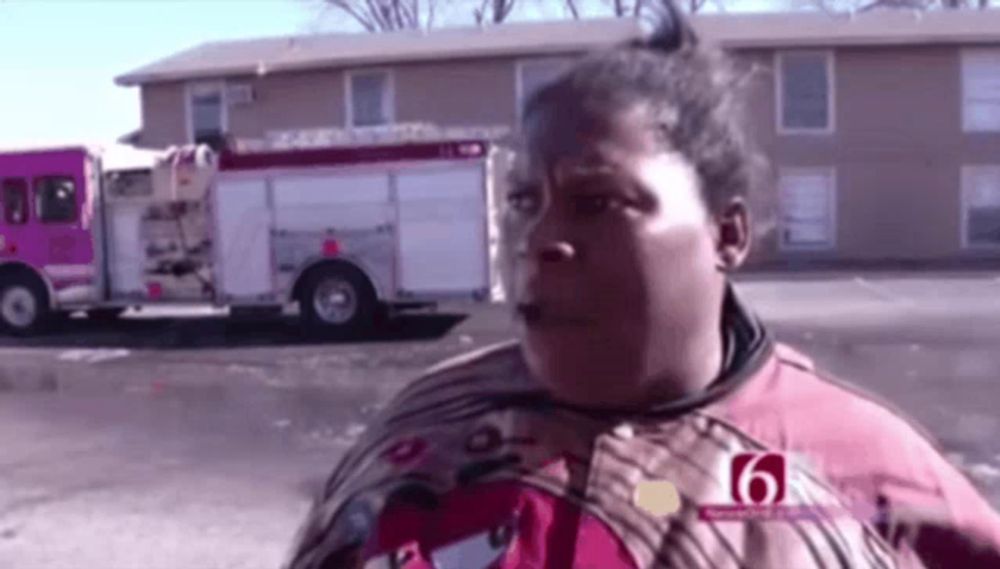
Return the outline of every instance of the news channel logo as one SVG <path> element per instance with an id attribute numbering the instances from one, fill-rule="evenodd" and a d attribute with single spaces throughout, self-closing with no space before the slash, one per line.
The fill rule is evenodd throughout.
<path id="1" fill-rule="evenodd" d="M 865 505 L 863 500 L 845 500 L 835 498 L 827 503 L 797 504 L 789 501 L 789 488 L 794 486 L 795 474 L 791 472 L 790 465 L 806 466 L 808 470 L 816 471 L 813 457 L 769 451 L 738 453 L 731 458 L 730 465 L 728 494 L 729 504 L 702 505 L 698 510 L 699 518 L 704 521 L 737 521 L 750 520 L 799 521 L 826 519 L 835 516 L 847 516 L 864 521 L 875 522 L 885 517 L 886 512 L 872 505 Z"/>
<path id="2" fill-rule="evenodd" d="M 778 520 L 791 520 L 814 519 L 822 513 L 814 506 L 793 505 L 788 503 L 789 473 L 789 458 L 782 452 L 740 452 L 731 458 L 728 493 L 729 503 L 723 504 L 701 506 L 698 512 L 700 520 L 709 521 Z"/>
<path id="3" fill-rule="evenodd" d="M 736 454 L 731 460 L 730 496 L 734 503 L 745 505 L 775 505 L 783 503 L 786 495 L 787 481 L 787 469 L 785 455 L 777 453 L 748 453 Z"/>

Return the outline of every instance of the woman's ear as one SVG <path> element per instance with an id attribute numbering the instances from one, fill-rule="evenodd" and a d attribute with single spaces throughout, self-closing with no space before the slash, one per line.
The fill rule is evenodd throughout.
<path id="1" fill-rule="evenodd" d="M 731 272 L 742 266 L 749 254 L 751 245 L 751 222 L 749 209 L 744 199 L 737 197 L 728 202 L 715 216 L 716 234 L 716 247 L 717 265 L 722 272 Z"/>

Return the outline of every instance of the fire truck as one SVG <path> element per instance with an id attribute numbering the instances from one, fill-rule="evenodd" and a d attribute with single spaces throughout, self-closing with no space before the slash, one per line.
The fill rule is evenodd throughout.
<path id="1" fill-rule="evenodd" d="M 397 131 L 363 138 L 355 133 L 279 133 L 261 141 L 235 141 L 218 154 L 201 145 L 141 154 L 142 160 L 115 161 L 111 152 L 82 147 L 0 152 L 0 324 L 9 333 L 24 335 L 40 332 L 62 315 L 83 311 L 91 318 L 112 319 L 127 309 L 152 305 L 191 304 L 278 313 L 297 307 L 302 322 L 313 330 L 355 335 L 368 329 L 387 311 L 457 299 L 488 301 L 496 297 L 499 284 L 495 274 L 494 146 L 489 139 L 458 136 L 439 130 L 401 137 Z"/>

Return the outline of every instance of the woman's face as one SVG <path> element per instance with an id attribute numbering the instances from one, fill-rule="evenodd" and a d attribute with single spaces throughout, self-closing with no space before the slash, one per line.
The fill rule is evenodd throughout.
<path id="1" fill-rule="evenodd" d="M 702 199 L 698 177 L 692 165 L 679 154 L 665 150 L 650 127 L 643 108 L 601 116 L 568 107 L 534 112 L 525 122 L 522 148 L 515 163 L 504 221 L 504 249 L 508 289 L 515 308 L 522 348 L 531 371 L 560 399 L 577 404 L 599 406 L 630 406 L 671 394 L 670 381 L 683 382 L 686 375 L 704 367 L 706 358 L 719 357 L 704 346 L 706 334 L 718 336 L 725 279 L 719 268 L 719 232 Z"/>

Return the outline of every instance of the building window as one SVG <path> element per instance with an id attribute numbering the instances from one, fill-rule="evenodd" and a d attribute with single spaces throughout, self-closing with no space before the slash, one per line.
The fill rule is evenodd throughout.
<path id="1" fill-rule="evenodd" d="M 963 129 L 968 132 L 983 131 L 1000 131 L 1000 49 L 965 50 L 962 59 L 963 104 Z"/>
<path id="2" fill-rule="evenodd" d="M 983 247 L 1000 247 L 1000 165 L 996 166 L 972 166 L 963 168 L 962 185 L 963 245 L 970 248 Z"/>
<path id="3" fill-rule="evenodd" d="M 833 169 L 817 168 L 783 169 L 779 177 L 780 222 L 779 226 L 781 247 L 788 250 L 803 249 L 829 249 L 834 247 L 836 239 L 835 173 Z"/>
<path id="4" fill-rule="evenodd" d="M 778 54 L 777 92 L 779 133 L 829 133 L 833 131 L 833 55 L 829 52 L 792 52 Z"/>
<path id="5" fill-rule="evenodd" d="M 2 209 L 4 223 L 10 225 L 22 225 L 26 223 L 28 218 L 28 207 L 27 184 L 24 179 L 3 179 L 2 186 L 2 192 L 0 206 Z"/>
<path id="6" fill-rule="evenodd" d="M 224 144 L 227 127 L 227 122 L 224 85 L 221 83 L 191 84 L 188 90 L 189 140 L 197 144 L 205 144 L 217 150 Z"/>
<path id="7" fill-rule="evenodd" d="M 516 78 L 516 100 L 518 117 L 520 117 L 525 103 L 531 95 L 548 83 L 554 80 L 572 64 L 572 58 L 564 57 L 558 58 L 547 58 L 521 61 L 517 63 Z"/>
<path id="8" fill-rule="evenodd" d="M 348 125 L 354 127 L 361 127 L 387 125 L 393 122 L 393 88 L 391 74 L 387 71 L 371 71 L 355 72 L 348 74 L 348 85 L 347 104 Z"/>
<path id="9" fill-rule="evenodd" d="M 47 176 L 35 179 L 35 203 L 37 216 L 40 221 L 48 223 L 67 223 L 75 221 L 77 217 L 76 189 L 73 178 L 62 176 Z"/>

